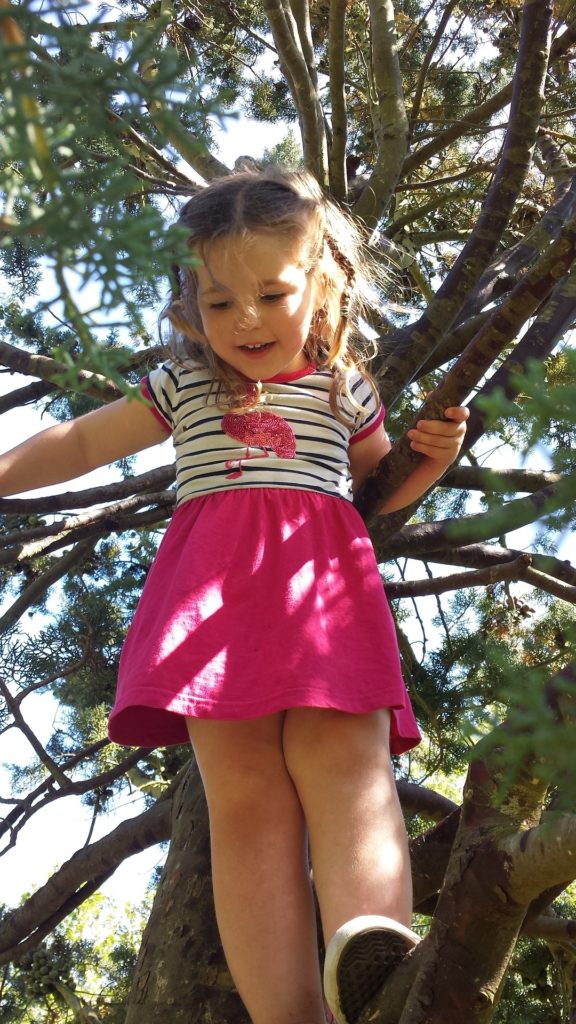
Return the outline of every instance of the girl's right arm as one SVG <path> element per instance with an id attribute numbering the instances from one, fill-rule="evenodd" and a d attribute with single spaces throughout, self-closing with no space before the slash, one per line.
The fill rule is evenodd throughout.
<path id="1" fill-rule="evenodd" d="M 15 494 L 69 480 L 159 443 L 168 438 L 168 432 L 155 417 L 145 403 L 134 399 L 122 398 L 76 419 L 46 429 L 0 457 L 0 496 Z"/>

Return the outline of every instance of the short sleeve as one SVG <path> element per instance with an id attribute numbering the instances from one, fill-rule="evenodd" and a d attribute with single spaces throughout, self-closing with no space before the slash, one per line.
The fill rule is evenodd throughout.
<path id="1" fill-rule="evenodd" d="M 142 394 L 151 402 L 151 412 L 163 425 L 168 432 L 172 432 L 175 424 L 174 420 L 175 398 L 178 381 L 173 367 L 169 364 L 163 364 L 150 372 L 146 377 L 142 378 L 141 385 Z"/>
<path id="2" fill-rule="evenodd" d="M 371 383 L 361 374 L 356 374 L 351 381 L 350 392 L 354 400 L 354 423 L 351 429 L 350 444 L 357 443 L 370 435 L 381 425 L 384 419 L 385 411 Z"/>

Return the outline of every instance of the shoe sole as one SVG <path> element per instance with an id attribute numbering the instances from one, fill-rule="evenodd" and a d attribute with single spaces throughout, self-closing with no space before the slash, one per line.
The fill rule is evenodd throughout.
<path id="1" fill-rule="evenodd" d="M 392 920 L 389 928 L 378 918 L 372 924 L 367 917 L 366 925 L 348 938 L 344 935 L 335 937 L 332 947 L 327 950 L 325 977 L 325 993 L 327 1001 L 339 1024 L 355 1024 L 366 1005 L 379 990 L 390 974 L 418 942 L 418 937 Z"/>

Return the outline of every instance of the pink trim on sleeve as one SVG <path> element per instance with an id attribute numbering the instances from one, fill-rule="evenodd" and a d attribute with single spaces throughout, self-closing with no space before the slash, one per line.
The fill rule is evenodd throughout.
<path id="1" fill-rule="evenodd" d="M 381 405 L 378 413 L 372 422 L 366 427 L 350 437 L 349 444 L 351 445 L 363 440 L 376 430 L 383 422 L 385 414 L 384 406 Z"/>
<path id="2" fill-rule="evenodd" d="M 149 407 L 150 411 L 170 435 L 172 432 L 172 427 L 157 408 L 153 400 L 148 384 L 147 376 L 140 379 L 140 387 L 141 393 L 147 400 L 150 404 Z"/>

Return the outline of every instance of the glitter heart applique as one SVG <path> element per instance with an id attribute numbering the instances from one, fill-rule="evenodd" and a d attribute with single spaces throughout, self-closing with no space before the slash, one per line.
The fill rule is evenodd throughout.
<path id="1" fill-rule="evenodd" d="M 221 425 L 224 432 L 234 439 L 246 445 L 246 454 L 242 459 L 226 461 L 225 468 L 236 471 L 226 475 L 228 479 L 236 479 L 242 475 L 242 462 L 253 458 L 268 457 L 270 449 L 280 458 L 294 459 L 296 451 L 296 443 L 294 433 L 289 423 L 274 413 L 253 411 L 243 414 L 228 413 L 223 417 Z M 250 454 L 250 448 L 259 448 L 258 454 Z"/>

